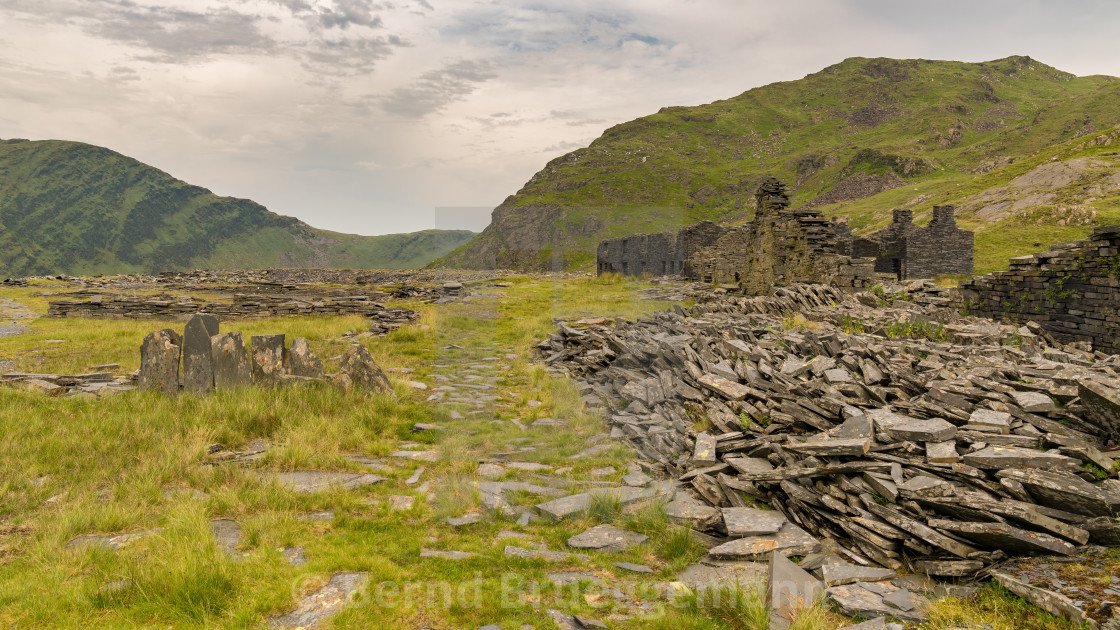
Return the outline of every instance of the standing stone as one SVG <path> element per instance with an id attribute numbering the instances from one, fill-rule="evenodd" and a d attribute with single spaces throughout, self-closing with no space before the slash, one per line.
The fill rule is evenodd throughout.
<path id="1" fill-rule="evenodd" d="M 252 378 L 255 383 L 262 385 L 274 385 L 279 383 L 284 372 L 285 335 L 280 334 L 272 335 L 255 335 L 251 337 L 252 371 Z"/>
<path id="2" fill-rule="evenodd" d="M 141 363 L 138 379 L 139 388 L 156 390 L 175 397 L 179 392 L 179 363 L 182 345 L 182 337 L 170 328 L 151 333 L 144 338 L 141 348 Z"/>
<path id="3" fill-rule="evenodd" d="M 771 612 L 769 630 L 784 630 L 790 627 L 799 610 L 812 607 L 824 593 L 824 586 L 820 581 L 799 567 L 775 549 L 770 554 L 770 560 L 767 578 L 767 588 L 765 601 Z"/>
<path id="4" fill-rule="evenodd" d="M 211 392 L 214 386 L 214 376 L 211 353 L 211 337 L 218 334 L 218 318 L 209 314 L 195 314 L 189 320 L 184 330 L 182 352 L 183 374 L 183 384 L 185 390 L 199 395 Z"/>
<path id="5" fill-rule="evenodd" d="M 320 379 L 324 377 L 324 370 L 322 362 L 311 350 L 308 341 L 304 338 L 298 338 L 293 341 L 288 354 L 288 372 L 294 376 Z"/>
<path id="6" fill-rule="evenodd" d="M 247 385 L 251 383 L 251 371 L 249 357 L 240 331 L 211 336 L 211 355 L 215 389 L 224 389 Z"/>
<path id="7" fill-rule="evenodd" d="M 366 347 L 360 344 L 353 344 L 344 354 L 340 362 L 340 376 L 353 388 L 367 390 L 373 392 L 392 392 L 392 387 L 386 375 L 374 360 Z"/>

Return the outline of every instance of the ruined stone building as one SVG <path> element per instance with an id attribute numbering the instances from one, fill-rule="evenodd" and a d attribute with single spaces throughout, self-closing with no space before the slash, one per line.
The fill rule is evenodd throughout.
<path id="1" fill-rule="evenodd" d="M 953 206 L 935 206 L 931 222 L 926 228 L 913 225 L 911 210 L 895 210 L 892 225 L 865 238 L 854 237 L 846 223 L 825 218 L 820 212 L 810 209 L 790 209 L 788 189 L 778 179 L 768 178 L 755 194 L 756 212 L 753 220 L 741 226 L 723 226 L 707 221 L 673 232 L 635 235 L 601 241 L 597 251 L 597 273 L 613 272 L 628 275 L 680 275 L 696 281 L 737 284 L 748 294 L 765 294 L 773 287 L 799 282 L 822 282 L 856 288 L 873 284 L 876 273 L 891 274 L 900 279 L 973 273 L 973 234 L 956 226 Z"/>
<path id="2" fill-rule="evenodd" d="M 774 286 L 800 281 L 823 282 L 833 281 L 843 286 L 862 286 L 872 278 L 871 261 L 855 261 L 837 253 L 836 223 L 811 210 L 790 210 L 788 190 L 779 180 L 770 177 L 761 185 L 756 194 L 756 215 L 753 221 L 741 226 L 720 226 L 707 220 L 675 232 L 664 232 L 611 239 L 601 242 L 597 251 L 597 269 L 600 274 L 611 272 L 633 275 L 643 274 L 660 275 L 680 274 L 691 279 L 708 282 L 740 284 L 747 293 L 766 293 Z"/>
<path id="3" fill-rule="evenodd" d="M 865 238 L 851 237 L 848 230 L 848 241 L 841 240 L 840 252 L 853 257 L 875 257 L 875 272 L 895 275 L 898 279 L 929 278 L 946 274 L 973 275 L 974 242 L 973 233 L 958 227 L 955 220 L 953 206 L 934 206 L 933 216 L 927 227 L 919 227 L 913 224 L 912 210 L 894 209 L 892 225 Z"/>

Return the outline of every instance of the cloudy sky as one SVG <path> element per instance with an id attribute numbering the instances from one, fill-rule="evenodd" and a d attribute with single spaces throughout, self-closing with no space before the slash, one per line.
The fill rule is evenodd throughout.
<path id="1" fill-rule="evenodd" d="M 482 229 L 491 210 L 552 158 L 588 143 L 609 126 L 672 105 L 702 104 L 775 81 L 796 79 L 853 55 L 984 61 L 1021 53 L 1075 74 L 1120 74 L 1120 1 L 987 0 L 919 2 L 896 0 L 123 0 L 0 0 L 0 138 L 70 139 L 106 146 L 224 195 L 250 198 L 324 229 L 374 235 L 436 227 Z"/>

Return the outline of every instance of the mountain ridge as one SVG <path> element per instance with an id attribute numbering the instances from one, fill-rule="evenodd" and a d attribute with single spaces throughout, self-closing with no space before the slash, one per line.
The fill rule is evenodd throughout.
<path id="1" fill-rule="evenodd" d="M 801 78 L 754 88 L 735 96 L 703 105 L 664 107 L 655 113 L 612 126 L 588 146 L 555 158 L 494 210 L 491 224 L 475 239 L 432 264 L 457 267 L 539 269 L 589 267 L 597 240 L 632 233 L 659 231 L 706 219 L 732 223 L 749 220 L 753 190 L 765 176 L 776 176 L 794 186 L 793 206 L 815 206 L 830 216 L 847 217 L 858 234 L 886 225 L 893 205 L 915 208 L 915 216 L 924 217 L 936 202 L 967 206 L 965 191 L 980 180 L 992 180 L 996 189 L 1020 174 L 1012 166 L 1037 158 L 1077 159 L 1070 149 L 1082 138 L 1109 135 L 1120 120 L 1120 80 L 1106 76 L 1077 77 L 1022 55 L 981 63 L 853 57 Z M 1095 199 L 1063 189 L 1038 207 L 1054 214 L 1053 220 L 1035 217 L 1042 244 L 1082 237 L 1092 223 L 1120 217 L 1114 189 Z M 990 270 L 1000 256 L 1029 252 L 1023 248 L 1007 247 L 993 231 L 1005 228 L 1021 236 L 1025 231 L 1020 210 L 994 221 L 967 208 L 959 214 L 962 225 L 977 231 L 978 270 Z M 1090 224 L 1060 225 L 1072 206 L 1095 205 Z M 1108 151 L 1082 146 L 1081 153 L 1097 155 Z"/>
<path id="2" fill-rule="evenodd" d="M 85 143 L 61 140 L 12 140 L 0 140 L 0 268 L 6 275 L 79 274 L 170 271 L 200 268 L 248 268 L 278 266 L 316 266 L 373 268 L 419 268 L 473 236 L 473 232 L 434 230 L 378 236 L 359 236 L 317 229 L 295 218 L 276 214 L 252 200 L 217 195 L 207 189 L 184 182 L 161 170 L 107 148 Z"/>

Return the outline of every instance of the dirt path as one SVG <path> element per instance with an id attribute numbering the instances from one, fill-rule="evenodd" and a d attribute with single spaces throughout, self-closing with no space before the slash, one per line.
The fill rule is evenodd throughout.
<path id="1" fill-rule="evenodd" d="M 0 298 L 0 338 L 16 336 L 24 332 L 28 329 L 25 324 L 29 323 L 34 317 L 34 313 L 29 309 L 23 305 L 8 298 Z"/>

